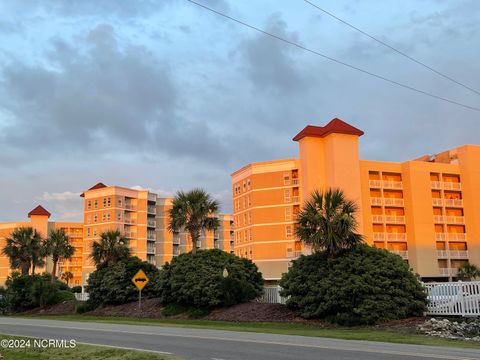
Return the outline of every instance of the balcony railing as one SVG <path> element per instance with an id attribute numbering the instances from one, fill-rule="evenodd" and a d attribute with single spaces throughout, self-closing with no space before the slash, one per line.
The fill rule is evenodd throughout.
<path id="1" fill-rule="evenodd" d="M 298 186 L 299 184 L 299 179 L 297 178 L 293 178 L 292 181 L 292 185 L 294 186 Z"/>
<path id="2" fill-rule="evenodd" d="M 457 190 L 461 190 L 461 183 L 447 182 L 433 181 L 431 183 L 431 187 L 434 189 Z"/>
<path id="3" fill-rule="evenodd" d="M 448 224 L 463 224 L 465 223 L 464 218 L 463 216 L 445 216 L 445 222 Z"/>
<path id="4" fill-rule="evenodd" d="M 466 241 L 467 238 L 465 233 L 435 233 L 435 240 L 439 241 L 443 241 L 447 240 L 452 241 Z"/>
<path id="5" fill-rule="evenodd" d="M 156 234 L 147 234 L 147 240 L 150 241 L 156 241 Z"/>
<path id="6" fill-rule="evenodd" d="M 147 222 L 147 226 L 150 227 L 155 227 L 156 225 L 155 221 L 153 220 L 148 220 Z"/>
<path id="7" fill-rule="evenodd" d="M 444 217 L 440 215 L 434 215 L 434 218 L 433 219 L 435 224 L 440 224 L 444 223 Z"/>
<path id="8" fill-rule="evenodd" d="M 155 216 L 156 212 L 156 208 L 153 206 L 148 206 L 147 210 L 148 212 L 148 214 L 154 214 Z"/>
<path id="9" fill-rule="evenodd" d="M 437 257 L 443 259 L 449 258 L 458 259 L 468 259 L 469 253 L 468 255 L 468 250 L 437 250 Z"/>
<path id="10" fill-rule="evenodd" d="M 440 275 L 447 276 L 456 276 L 458 272 L 458 269 L 456 268 L 439 268 L 439 271 Z"/>
<path id="11" fill-rule="evenodd" d="M 172 243 L 175 245 L 179 245 L 180 243 L 180 237 L 178 236 L 173 236 Z"/>
<path id="12" fill-rule="evenodd" d="M 383 223 L 384 219 L 385 218 L 381 215 L 372 215 L 372 222 L 375 223 Z"/>
<path id="13" fill-rule="evenodd" d="M 156 248 L 154 247 L 147 247 L 147 254 L 156 254 Z"/>
<path id="14" fill-rule="evenodd" d="M 408 259 L 408 250 L 390 250 L 391 252 L 400 256 L 404 259 Z"/>
<path id="15" fill-rule="evenodd" d="M 443 206 L 443 199 L 439 198 L 433 198 L 432 201 L 432 205 L 435 206 Z"/>
<path id="16" fill-rule="evenodd" d="M 386 223 L 397 224 L 404 224 L 405 222 L 405 216 L 390 215 L 386 215 L 388 216 L 385 216 L 385 221 Z"/>
<path id="17" fill-rule="evenodd" d="M 404 199 L 398 198 L 384 198 L 384 202 L 385 206 L 404 206 Z"/>
<path id="18" fill-rule="evenodd" d="M 382 205 L 383 203 L 383 199 L 379 197 L 374 197 L 370 198 L 370 201 L 371 205 Z"/>
<path id="19" fill-rule="evenodd" d="M 445 259 L 449 257 L 448 250 L 437 250 L 437 258 L 441 259 Z"/>
<path id="20" fill-rule="evenodd" d="M 369 184 L 370 188 L 381 188 L 382 183 L 381 180 L 369 180 Z"/>
<path id="21" fill-rule="evenodd" d="M 299 203 L 300 201 L 300 197 L 298 196 L 293 196 L 292 198 L 292 202 L 295 203 Z"/>
<path id="22" fill-rule="evenodd" d="M 125 237 L 130 239 L 135 238 L 136 238 L 136 233 L 132 232 L 126 232 L 125 235 Z"/>
<path id="23" fill-rule="evenodd" d="M 445 206 L 448 207 L 462 207 L 463 205 L 463 200 L 461 199 L 445 199 Z"/>
<path id="24" fill-rule="evenodd" d="M 377 233 L 373 233 L 373 237 L 374 241 L 385 240 L 385 233 L 381 233 L 375 232 Z"/>
<path id="25" fill-rule="evenodd" d="M 401 181 L 394 181 L 388 180 L 384 180 L 383 179 L 382 184 L 384 188 L 395 189 L 402 189 L 403 185 Z"/>
<path id="26" fill-rule="evenodd" d="M 125 209 L 128 210 L 136 210 L 136 206 L 132 204 L 125 204 Z"/>
<path id="27" fill-rule="evenodd" d="M 386 239 L 390 241 L 406 241 L 407 238 L 406 233 L 386 233 Z"/>
<path id="28" fill-rule="evenodd" d="M 125 218 L 124 221 L 125 224 L 134 224 L 136 223 L 136 219 L 133 219 Z"/>

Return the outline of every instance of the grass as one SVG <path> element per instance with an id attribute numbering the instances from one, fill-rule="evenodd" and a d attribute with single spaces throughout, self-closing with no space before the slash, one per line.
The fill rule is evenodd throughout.
<path id="1" fill-rule="evenodd" d="M 340 339 L 373 341 L 408 344 L 456 347 L 480 349 L 480 343 L 442 339 L 404 331 L 380 329 L 369 327 L 344 328 L 340 327 L 330 328 L 322 328 L 312 325 L 303 324 L 281 323 L 258 322 L 244 323 L 220 321 L 198 320 L 167 320 L 136 318 L 118 317 L 106 317 L 75 315 L 44 315 L 40 316 L 23 316 L 29 318 L 35 318 L 56 320 L 77 321 L 139 325 L 162 326 L 170 326 L 186 328 L 214 329 L 221 330 L 251 332 L 320 337 Z"/>
<path id="2" fill-rule="evenodd" d="M 77 344 L 75 348 L 63 349 L 50 347 L 46 348 L 35 348 L 33 344 L 34 338 L 11 336 L 0 334 L 0 340 L 6 339 L 30 341 L 30 347 L 22 348 L 0 348 L 0 353 L 4 359 L 13 360 L 61 360 L 69 358 L 71 359 L 88 360 L 102 359 L 109 360 L 168 360 L 179 359 L 169 356 L 151 352 L 145 352 L 133 350 L 119 349 L 108 347 Z"/>

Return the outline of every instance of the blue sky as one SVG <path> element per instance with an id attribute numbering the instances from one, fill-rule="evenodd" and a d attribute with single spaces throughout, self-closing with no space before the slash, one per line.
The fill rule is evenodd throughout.
<path id="1" fill-rule="evenodd" d="M 95 0 L 61 1 L 20 0 L 0 2 L 0 143 L 0 221 L 22 220 L 28 211 L 41 202 L 57 220 L 81 220 L 82 203 L 78 193 L 100 181 L 108 184 L 149 187 L 164 195 L 199 186 L 205 188 L 220 199 L 224 211 L 230 211 L 230 173 L 249 162 L 297 156 L 297 144 L 290 139 L 307 124 L 322 125 L 337 116 L 365 131 L 360 143 L 362 159 L 401 161 L 468 143 L 478 143 L 480 113 L 467 110 L 401 89 L 297 49 L 218 17 L 183 0 L 143 1 Z M 478 57 L 480 53 L 480 2 L 466 1 L 333 1 L 315 0 L 317 4 L 418 59 L 473 87 L 480 88 Z M 480 97 L 410 62 L 299 0 L 197 1 L 283 37 L 365 69 L 439 95 L 478 107 Z"/>

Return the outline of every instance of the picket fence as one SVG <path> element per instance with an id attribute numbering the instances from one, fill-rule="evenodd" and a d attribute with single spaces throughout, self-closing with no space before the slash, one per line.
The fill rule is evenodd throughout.
<path id="1" fill-rule="evenodd" d="M 427 309 L 427 315 L 439 315 L 448 316 L 452 315 L 463 316 L 480 316 L 480 281 L 470 282 L 460 282 L 428 283 L 424 283 L 427 293 L 428 304 Z M 258 300 L 259 302 L 270 303 L 276 303 L 285 304 L 286 298 L 280 296 L 281 287 L 277 286 L 264 287 L 263 295 Z"/>
<path id="2" fill-rule="evenodd" d="M 85 301 L 89 300 L 89 294 L 84 292 L 82 293 L 75 293 L 75 299 L 78 301 Z"/>

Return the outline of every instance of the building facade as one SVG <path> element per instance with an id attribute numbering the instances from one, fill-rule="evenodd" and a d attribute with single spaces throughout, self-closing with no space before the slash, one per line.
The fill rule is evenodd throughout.
<path id="1" fill-rule="evenodd" d="M 338 119 L 334 119 L 325 126 L 307 126 L 292 139 L 299 143 L 299 158 L 249 164 L 232 174 L 233 207 L 235 226 L 235 254 L 252 259 L 258 265 L 266 280 L 278 280 L 288 269 L 291 260 L 308 251 L 294 236 L 296 214 L 300 211 L 301 204 L 309 197 L 312 191 L 338 187 L 343 190 L 348 198 L 355 201 L 359 206 L 357 231 L 363 234 L 367 243 L 397 253 L 418 273 L 426 280 L 445 280 L 455 278 L 458 268 L 467 263 L 480 265 L 480 145 L 466 145 L 431 156 L 426 156 L 400 163 L 359 160 L 359 138 L 364 132 Z"/>

